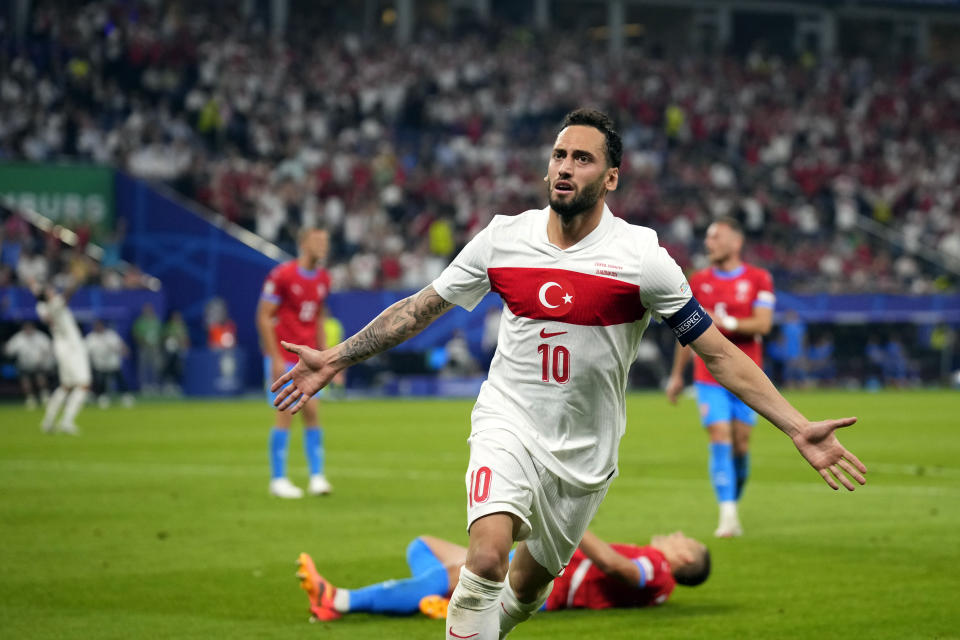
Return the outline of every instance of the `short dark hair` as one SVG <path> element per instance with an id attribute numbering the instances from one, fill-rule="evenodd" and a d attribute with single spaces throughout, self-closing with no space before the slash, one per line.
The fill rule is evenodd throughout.
<path id="1" fill-rule="evenodd" d="M 691 563 L 680 566 L 672 571 L 674 578 L 678 584 L 686 586 L 696 586 L 702 584 L 709 576 L 711 569 L 711 560 L 709 550 L 704 548 L 703 553 L 698 559 Z"/>
<path id="2" fill-rule="evenodd" d="M 615 128 L 612 119 L 607 115 L 599 110 L 587 108 L 580 108 L 568 113 L 564 118 L 560 128 L 562 130 L 570 126 L 576 125 L 593 127 L 605 135 L 605 146 L 607 164 L 611 167 L 620 168 L 622 156 L 622 140 Z"/>
<path id="3" fill-rule="evenodd" d="M 732 216 L 725 215 L 716 217 L 712 220 L 711 224 L 719 223 L 729 227 L 733 231 L 741 235 L 744 234 L 743 226 L 738 219 Z"/>
<path id="4" fill-rule="evenodd" d="M 315 223 L 309 226 L 305 226 L 300 228 L 297 235 L 297 245 L 301 244 L 311 233 L 318 231 L 329 232 L 325 225 L 322 223 Z"/>

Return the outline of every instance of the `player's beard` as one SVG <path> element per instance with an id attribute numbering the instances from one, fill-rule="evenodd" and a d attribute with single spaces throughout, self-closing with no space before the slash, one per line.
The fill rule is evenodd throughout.
<path id="1" fill-rule="evenodd" d="M 605 194 L 604 176 L 600 176 L 596 181 L 587 184 L 572 198 L 567 201 L 562 201 L 554 197 L 552 183 L 547 184 L 548 198 L 551 209 L 557 213 L 564 221 L 568 221 L 594 207 Z"/>

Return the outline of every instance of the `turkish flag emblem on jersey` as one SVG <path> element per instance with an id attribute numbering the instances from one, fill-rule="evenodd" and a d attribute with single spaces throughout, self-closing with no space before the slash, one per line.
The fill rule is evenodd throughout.
<path id="1" fill-rule="evenodd" d="M 540 268 L 492 267 L 487 270 L 492 290 L 500 295 L 511 312 L 520 317 L 545 320 L 555 320 L 570 324 L 586 326 L 606 326 L 637 321 L 643 317 L 645 310 L 640 300 L 638 287 L 632 284 L 604 277 L 569 270 Z"/>
<path id="2" fill-rule="evenodd" d="M 567 315 L 574 308 L 575 290 L 572 284 L 565 278 L 551 274 L 551 277 L 540 285 L 538 289 L 538 301 L 544 314 L 552 318 L 561 318 Z"/>

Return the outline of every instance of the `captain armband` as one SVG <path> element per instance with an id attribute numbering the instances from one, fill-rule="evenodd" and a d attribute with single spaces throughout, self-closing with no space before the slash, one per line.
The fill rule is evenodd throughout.
<path id="1" fill-rule="evenodd" d="M 695 298 L 691 298 L 683 307 L 670 317 L 663 319 L 671 329 L 681 345 L 685 346 L 695 340 L 707 330 L 713 322 L 711 318 Z"/>

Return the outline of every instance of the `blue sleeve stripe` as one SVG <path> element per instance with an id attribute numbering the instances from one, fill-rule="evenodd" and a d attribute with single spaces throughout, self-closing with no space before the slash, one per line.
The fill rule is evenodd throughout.
<path id="1" fill-rule="evenodd" d="M 280 296 L 267 294 L 262 294 L 260 299 L 275 303 L 279 303 L 281 300 Z"/>
<path id="2" fill-rule="evenodd" d="M 666 324 L 671 328 L 681 345 L 685 346 L 695 340 L 707 330 L 713 323 L 712 319 L 695 298 L 691 297 L 689 301 L 678 311 L 673 315 L 665 319 Z"/>
<path id="3" fill-rule="evenodd" d="M 774 308 L 776 303 L 756 300 L 753 305 L 754 308 L 759 307 Z"/>
<path id="4" fill-rule="evenodd" d="M 642 588 L 645 587 L 648 577 L 647 579 L 646 571 L 643 566 L 639 559 L 634 559 L 633 561 L 640 570 L 640 578 L 638 582 L 638 588 Z"/>

